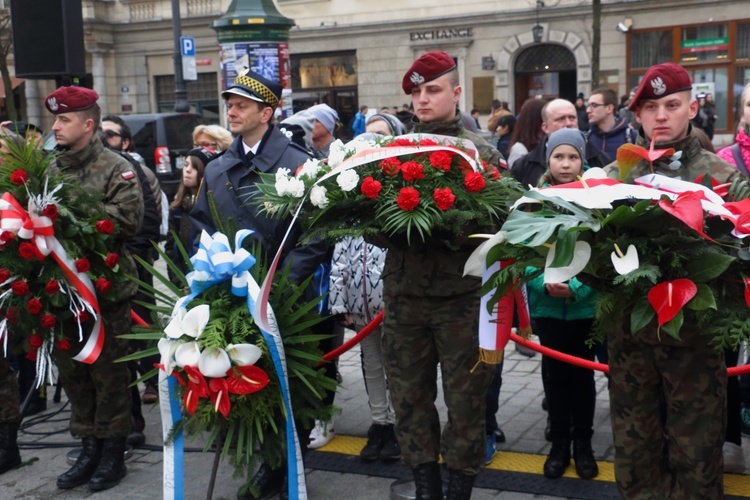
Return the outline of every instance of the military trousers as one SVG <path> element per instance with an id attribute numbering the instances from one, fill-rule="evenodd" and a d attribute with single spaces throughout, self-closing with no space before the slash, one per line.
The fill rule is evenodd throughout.
<path id="1" fill-rule="evenodd" d="M 470 475 L 478 474 L 484 463 L 486 394 L 494 373 L 494 366 L 481 363 L 477 365 L 479 353 L 478 336 L 479 298 L 478 292 L 450 297 L 389 296 L 386 286 L 383 346 L 384 362 L 396 418 L 395 432 L 405 461 L 411 467 L 438 461 L 440 454 L 448 467 Z M 445 403 L 448 410 L 448 419 L 442 433 L 435 401 L 437 397 L 437 373 L 440 365 Z"/>
<path id="2" fill-rule="evenodd" d="M 63 353 L 57 352 L 61 381 L 71 404 L 70 432 L 76 438 L 89 437 L 93 436 L 101 439 L 125 437 L 131 432 L 131 393 L 129 388 L 130 374 L 127 363 L 115 363 L 116 360 L 128 354 L 128 341 L 117 336 L 129 333 L 131 326 L 130 303 L 124 302 L 110 306 L 102 310 L 104 325 L 105 337 L 101 354 L 93 364 L 87 364 L 70 359 L 70 354 L 77 354 L 75 349 Z M 67 336 L 77 335 L 77 325 L 64 325 Z"/>
<path id="3" fill-rule="evenodd" d="M 20 422 L 20 396 L 18 383 L 16 374 L 6 357 L 0 355 L 0 424 L 14 424 Z"/>
<path id="4" fill-rule="evenodd" d="M 723 499 L 723 446 L 726 424 L 726 398 L 727 376 L 723 353 L 707 345 L 705 339 L 689 339 L 677 345 L 648 344 L 633 338 L 627 333 L 614 333 L 608 339 L 610 366 L 610 405 L 615 451 L 615 472 L 618 489 L 624 499 Z"/>

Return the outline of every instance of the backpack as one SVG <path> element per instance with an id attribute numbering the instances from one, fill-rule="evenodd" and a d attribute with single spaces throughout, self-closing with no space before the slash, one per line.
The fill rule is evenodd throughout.
<path id="1" fill-rule="evenodd" d="M 740 144 L 736 143 L 730 148 L 734 158 L 736 166 L 740 171 L 746 178 L 750 178 L 750 174 L 742 156 L 739 145 Z"/>

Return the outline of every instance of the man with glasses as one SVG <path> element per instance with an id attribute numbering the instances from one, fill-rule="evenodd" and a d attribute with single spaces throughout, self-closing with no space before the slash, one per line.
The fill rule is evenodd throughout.
<path id="1" fill-rule="evenodd" d="M 588 134 L 588 142 L 596 148 L 606 154 L 610 162 L 615 160 L 617 150 L 623 143 L 635 143 L 636 131 L 629 127 L 627 120 L 615 113 L 618 101 L 616 93 L 608 88 L 599 88 L 594 91 L 588 100 L 587 114 L 590 127 Z"/>
<path id="2" fill-rule="evenodd" d="M 520 182 L 527 189 L 529 185 L 536 186 L 541 176 L 547 169 L 546 153 L 547 137 L 557 130 L 564 128 L 578 129 L 578 121 L 575 107 L 570 101 L 563 99 L 554 99 L 546 104 L 541 110 L 542 120 L 541 128 L 544 137 L 534 149 L 516 161 L 510 171 L 511 175 Z M 587 143 L 585 164 L 591 167 L 603 167 L 610 162 L 604 153 Z"/>

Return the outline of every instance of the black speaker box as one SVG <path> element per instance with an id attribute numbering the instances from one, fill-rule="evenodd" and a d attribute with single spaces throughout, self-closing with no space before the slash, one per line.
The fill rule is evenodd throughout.
<path id="1" fill-rule="evenodd" d="M 11 0 L 10 5 L 14 48 L 15 76 L 27 78 L 52 78 L 63 75 L 81 76 L 86 75 L 83 33 L 82 0 Z"/>

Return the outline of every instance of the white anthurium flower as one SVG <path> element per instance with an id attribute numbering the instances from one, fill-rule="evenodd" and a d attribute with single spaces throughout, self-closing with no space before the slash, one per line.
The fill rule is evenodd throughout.
<path id="1" fill-rule="evenodd" d="M 347 153 L 347 148 L 340 139 L 338 139 L 332 143 L 329 148 L 329 152 L 328 163 L 329 167 L 334 168 L 340 164 L 346 157 Z"/>
<path id="2" fill-rule="evenodd" d="M 225 350 L 215 347 L 213 348 L 208 348 L 201 352 L 198 362 L 198 369 L 205 377 L 220 378 L 225 377 L 227 372 L 231 367 L 231 362 L 229 356 Z"/>
<path id="3" fill-rule="evenodd" d="M 608 177 L 606 173 L 603 168 L 597 167 L 592 167 L 585 171 L 582 176 L 582 180 L 597 179 L 604 179 Z"/>
<path id="4" fill-rule="evenodd" d="M 232 361 L 239 366 L 254 365 L 262 355 L 261 349 L 252 344 L 230 344 L 226 346 L 226 351 Z"/>
<path id="5" fill-rule="evenodd" d="M 179 308 L 177 313 L 164 330 L 167 336 L 172 339 L 178 339 L 184 335 L 186 335 L 195 339 L 199 338 L 210 318 L 210 307 L 206 303 L 195 307 L 186 312 L 183 308 Z"/>
<path id="6" fill-rule="evenodd" d="M 198 364 L 201 352 L 197 342 L 191 341 L 193 342 L 185 342 L 180 344 L 175 351 L 174 357 L 177 367 L 183 368 L 186 366 L 197 366 Z"/>
<path id="7" fill-rule="evenodd" d="M 356 187 L 359 181 L 359 176 L 354 168 L 346 170 L 337 176 L 337 182 L 341 189 L 346 192 L 351 191 Z"/>
<path id="8" fill-rule="evenodd" d="M 171 374 L 176 364 L 174 357 L 176 349 L 181 345 L 181 342 L 174 341 L 167 338 L 160 338 L 157 344 L 161 359 L 160 360 L 160 364 L 165 367 L 166 374 Z"/>
<path id="9" fill-rule="evenodd" d="M 639 257 L 636 249 L 634 245 L 629 245 L 625 254 L 624 255 L 619 247 L 615 242 L 614 246 L 615 250 L 611 254 L 611 259 L 614 267 L 618 274 L 623 275 L 627 274 L 639 268 Z"/>
<path id="10" fill-rule="evenodd" d="M 567 266 L 554 268 L 550 266 L 554 259 L 556 244 L 552 246 L 547 256 L 544 275 L 544 283 L 562 283 L 569 280 L 581 272 L 585 267 L 589 261 L 591 256 L 591 247 L 586 241 L 577 241 L 574 250 L 574 254 L 571 263 Z"/>
<path id="11" fill-rule="evenodd" d="M 493 235 L 489 234 L 472 234 L 469 238 L 485 238 L 486 240 L 479 245 L 472 253 L 467 260 L 464 266 L 463 276 L 469 276 L 482 277 L 485 266 L 487 254 L 491 248 L 506 241 L 506 231 L 501 231 Z"/>
<path id="12" fill-rule="evenodd" d="M 313 186 L 310 192 L 310 202 L 315 206 L 322 209 L 326 207 L 329 201 L 327 195 L 326 197 L 327 189 L 323 186 L 317 185 Z"/>

